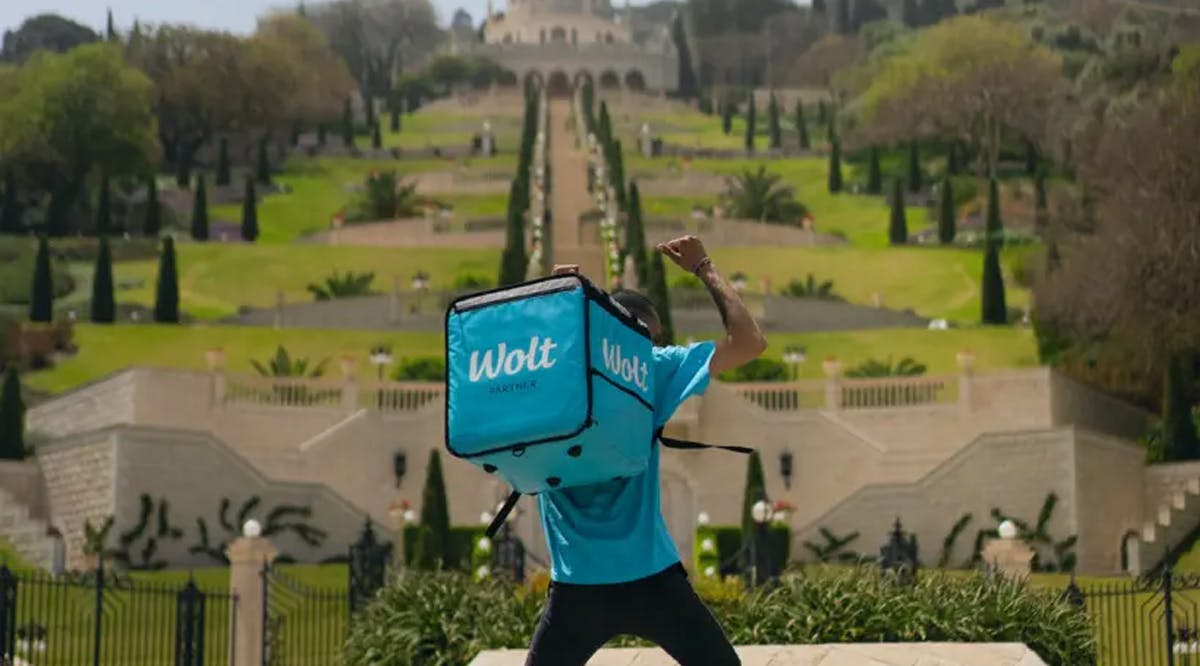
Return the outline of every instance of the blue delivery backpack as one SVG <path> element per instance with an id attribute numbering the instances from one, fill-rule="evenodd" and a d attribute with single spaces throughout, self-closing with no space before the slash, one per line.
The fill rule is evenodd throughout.
<path id="1" fill-rule="evenodd" d="M 607 294 L 575 274 L 549 277 L 457 298 L 446 312 L 446 445 L 449 452 L 505 479 L 514 489 L 487 532 L 493 534 L 521 494 L 586 485 L 639 474 L 646 469 L 655 438 L 674 448 L 720 448 L 749 453 L 743 447 L 716 447 L 664 438 L 654 429 L 654 374 L 651 338 L 646 326 Z"/>

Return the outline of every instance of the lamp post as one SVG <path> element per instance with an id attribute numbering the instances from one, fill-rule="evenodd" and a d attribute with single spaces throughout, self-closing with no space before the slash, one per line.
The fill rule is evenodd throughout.
<path id="1" fill-rule="evenodd" d="M 780 472 L 785 485 L 785 489 L 790 489 L 790 484 L 793 473 L 793 455 L 790 450 L 786 449 L 780 453 Z"/>
<path id="2" fill-rule="evenodd" d="M 784 348 L 782 360 L 791 366 L 793 382 L 798 379 L 798 366 L 806 361 L 806 348 L 801 345 L 789 345 Z"/>
<path id="3" fill-rule="evenodd" d="M 371 348 L 369 357 L 370 363 L 377 368 L 377 380 L 382 381 L 385 367 L 393 363 L 393 359 L 390 347 L 386 345 L 378 345 Z"/>
<path id="4" fill-rule="evenodd" d="M 755 503 L 751 510 L 751 515 L 755 525 L 755 532 L 750 540 L 750 561 L 751 585 L 757 587 L 760 583 L 760 568 L 765 570 L 763 574 L 770 576 L 769 549 L 766 542 L 767 526 L 772 517 L 773 509 L 770 503 L 764 498 Z"/>

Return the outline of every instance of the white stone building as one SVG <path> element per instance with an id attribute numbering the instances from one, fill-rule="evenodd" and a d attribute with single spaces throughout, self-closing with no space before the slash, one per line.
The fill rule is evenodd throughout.
<path id="1" fill-rule="evenodd" d="M 519 81 L 539 77 L 553 94 L 565 92 L 588 77 L 600 88 L 666 92 L 678 87 L 678 58 L 669 30 L 664 25 L 651 31 L 645 41 L 636 41 L 634 26 L 618 19 L 608 0 L 510 0 L 505 12 L 495 12 L 490 7 L 484 22 L 483 41 L 466 46 L 456 43 L 456 50 L 467 51 L 490 57 L 515 74 Z"/>

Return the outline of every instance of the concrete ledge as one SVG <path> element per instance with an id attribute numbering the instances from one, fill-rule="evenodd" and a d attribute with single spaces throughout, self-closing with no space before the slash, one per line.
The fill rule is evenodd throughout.
<path id="1" fill-rule="evenodd" d="M 905 644 L 838 644 L 795 646 L 743 646 L 736 648 L 744 666 L 1045 666 L 1045 662 L 1023 644 L 984 644 L 909 643 Z M 588 666 L 673 666 L 677 663 L 660 649 L 604 649 L 588 662 Z M 469 666 L 524 666 L 526 650 L 497 650 L 482 653 L 471 662 Z"/>

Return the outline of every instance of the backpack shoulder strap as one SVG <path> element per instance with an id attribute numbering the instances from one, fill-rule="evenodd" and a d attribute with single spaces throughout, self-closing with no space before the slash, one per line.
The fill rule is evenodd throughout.
<path id="1" fill-rule="evenodd" d="M 520 492 L 513 490 L 506 499 L 501 507 L 485 531 L 486 535 L 490 540 L 504 523 L 521 496 Z"/>
<path id="2" fill-rule="evenodd" d="M 718 449 L 747 455 L 753 452 L 752 448 L 739 446 L 727 445 L 712 445 L 688 440 L 684 440 L 663 436 L 662 431 L 662 427 L 655 432 L 656 439 L 661 442 L 663 446 L 674 449 L 687 450 Z"/>

